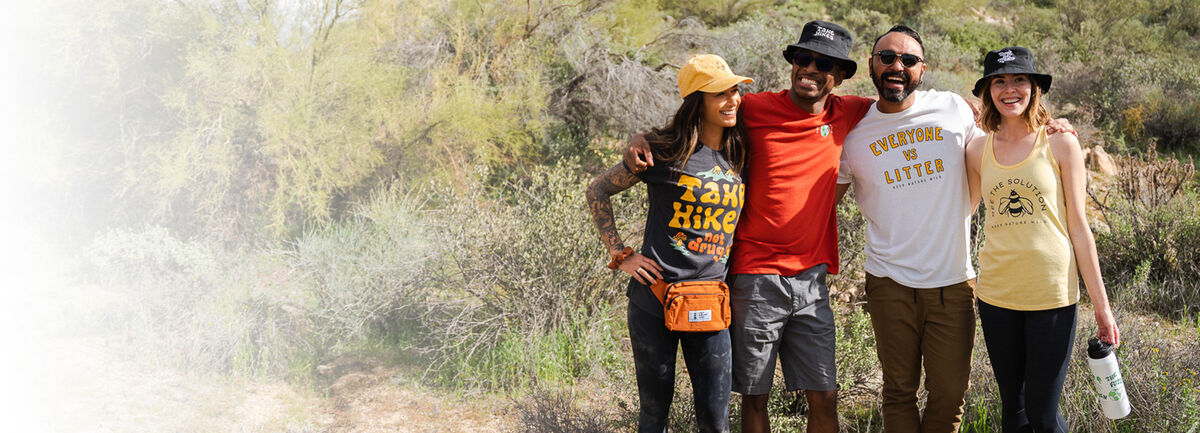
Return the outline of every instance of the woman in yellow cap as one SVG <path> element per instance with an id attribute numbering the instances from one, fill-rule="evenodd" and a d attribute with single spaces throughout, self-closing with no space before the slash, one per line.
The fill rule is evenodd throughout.
<path id="1" fill-rule="evenodd" d="M 746 157 L 746 135 L 737 118 L 741 99 L 738 84 L 754 80 L 733 74 L 724 60 L 715 55 L 695 55 L 679 70 L 678 85 L 683 101 L 669 124 L 645 135 L 657 164 L 636 175 L 620 162 L 593 180 L 587 190 L 587 201 L 602 241 L 611 259 L 608 267 L 628 273 L 628 321 L 640 399 L 639 432 L 664 432 L 673 395 L 676 352 L 681 345 L 692 383 L 698 429 L 703 432 L 728 431 L 728 405 L 731 389 L 728 293 L 724 283 L 728 256 L 744 195 L 741 173 Z M 617 231 L 609 197 L 640 182 L 647 183 L 649 207 L 640 253 L 625 245 Z"/>
<path id="2" fill-rule="evenodd" d="M 985 203 L 984 244 L 979 255 L 979 272 L 976 289 L 978 311 L 988 353 L 1001 396 L 1003 431 L 1067 432 L 1069 428 L 1057 408 L 1073 347 L 1079 294 L 1077 276 L 1081 274 L 1094 309 L 1098 337 L 1109 344 L 1119 344 L 1119 333 L 1100 273 L 1094 239 L 1084 213 L 1086 175 L 1079 141 L 1071 134 L 1046 135 L 1044 123 L 1051 117 L 1042 100 L 1053 78 L 1035 70 L 1032 52 L 1022 47 L 1008 47 L 985 54 L 984 75 L 975 85 L 974 94 L 983 100 L 980 124 L 989 134 L 969 142 L 967 149 L 967 167 L 972 203 Z"/>

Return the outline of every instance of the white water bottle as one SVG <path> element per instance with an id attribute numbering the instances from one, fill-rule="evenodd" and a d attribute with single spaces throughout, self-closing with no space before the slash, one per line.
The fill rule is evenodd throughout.
<path id="1" fill-rule="evenodd" d="M 1092 337 L 1088 342 L 1088 364 L 1098 395 L 1099 402 L 1105 417 L 1113 420 L 1123 418 L 1131 412 L 1131 408 L 1115 355 L 1110 344 L 1101 341 L 1096 337 Z"/>

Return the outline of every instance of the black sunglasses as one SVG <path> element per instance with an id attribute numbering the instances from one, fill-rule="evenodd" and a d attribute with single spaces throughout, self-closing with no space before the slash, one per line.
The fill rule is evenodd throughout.
<path id="1" fill-rule="evenodd" d="M 911 54 L 897 54 L 896 52 L 889 50 L 882 50 L 873 54 L 878 57 L 883 65 L 890 65 L 894 63 L 898 57 L 905 68 L 910 68 L 923 61 L 921 57 Z"/>
<path id="2" fill-rule="evenodd" d="M 835 65 L 835 61 L 826 57 L 819 57 L 807 52 L 797 52 L 792 54 L 792 63 L 798 67 L 803 68 L 807 67 L 809 64 L 815 62 L 816 69 L 821 72 L 828 72 L 832 71 Z"/>

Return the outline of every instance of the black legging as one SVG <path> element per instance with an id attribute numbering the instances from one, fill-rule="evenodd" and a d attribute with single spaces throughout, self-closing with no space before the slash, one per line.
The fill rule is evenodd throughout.
<path id="1" fill-rule="evenodd" d="M 631 303 L 628 308 L 628 322 L 638 386 L 640 409 L 638 431 L 642 433 L 659 433 L 664 431 L 674 391 L 675 364 L 677 348 L 681 346 L 692 384 L 695 410 L 698 431 L 719 433 L 728 431 L 728 405 L 731 393 L 731 362 L 729 329 L 716 332 L 672 332 L 667 329 L 662 316 L 649 313 Z"/>
<path id="2" fill-rule="evenodd" d="M 1023 311 L 1006 309 L 978 301 L 978 309 L 987 349 L 1002 401 L 1002 426 L 1004 433 L 1023 431 L 1065 433 L 1069 427 L 1058 411 L 1058 404 L 1071 356 L 1076 324 L 1077 304 L 1049 310 Z"/>

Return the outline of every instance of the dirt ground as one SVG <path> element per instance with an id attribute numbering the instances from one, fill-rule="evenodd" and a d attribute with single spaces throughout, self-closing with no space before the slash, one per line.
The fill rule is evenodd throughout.
<path id="1" fill-rule="evenodd" d="M 416 373 L 364 364 L 340 373 L 326 385 L 293 384 L 277 379 L 244 378 L 179 371 L 149 353 L 132 352 L 116 333 L 95 329 L 96 317 L 79 318 L 79 312 L 93 310 L 79 306 L 105 302 L 103 290 L 87 287 L 70 287 L 71 283 L 24 273 L 17 261 L 8 269 L 0 269 L 0 284 L 6 299 L 0 307 L 0 339 L 7 349 L 0 359 L 0 400 L 0 430 L 18 432 L 106 433 L 111 432 L 285 432 L 308 433 L 429 432 L 483 432 L 512 431 L 511 401 L 494 395 L 456 395 L 422 386 Z"/>
<path id="2" fill-rule="evenodd" d="M 5 366 L 5 372 L 18 372 L 11 382 L 24 391 L 5 407 L 20 408 L 4 419 L 15 421 L 16 431 L 33 432 L 282 432 L 341 433 L 402 432 L 484 432 L 511 431 L 512 417 L 505 407 L 512 403 L 496 396 L 455 396 L 424 387 L 402 370 L 381 368 L 346 373 L 325 390 L 282 382 L 189 374 L 128 359 L 110 351 L 118 346 L 96 339 L 78 338 L 39 342 L 38 355 L 25 351 L 27 362 Z"/>

